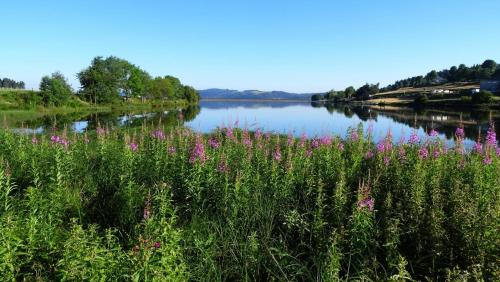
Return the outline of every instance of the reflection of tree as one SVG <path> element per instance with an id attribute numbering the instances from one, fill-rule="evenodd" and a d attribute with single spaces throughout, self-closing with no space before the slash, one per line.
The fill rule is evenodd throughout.
<path id="1" fill-rule="evenodd" d="M 189 122 L 190 121 L 194 120 L 196 116 L 200 113 L 201 109 L 199 105 L 191 105 L 181 111 L 184 117 L 184 120 Z"/>
<path id="2" fill-rule="evenodd" d="M 193 121 L 200 111 L 200 106 L 190 106 L 184 109 L 172 109 L 161 111 L 152 112 L 142 111 L 133 111 L 127 112 L 121 111 L 85 113 L 75 113 L 48 115 L 38 118 L 30 120 L 25 120 L 18 121 L 10 125 L 15 127 L 26 126 L 29 128 L 39 128 L 45 132 L 50 132 L 54 127 L 59 130 L 67 127 L 70 131 L 76 122 L 83 122 L 87 124 L 82 128 L 77 128 L 80 130 L 85 130 L 89 131 L 94 130 L 98 127 L 138 127 L 144 124 L 150 125 L 175 126 L 180 124 L 179 118 L 181 111 L 185 121 Z"/>

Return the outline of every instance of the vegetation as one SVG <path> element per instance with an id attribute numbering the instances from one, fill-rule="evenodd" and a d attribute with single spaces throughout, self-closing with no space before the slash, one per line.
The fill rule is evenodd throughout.
<path id="1" fill-rule="evenodd" d="M 0 79 L 0 88 L 20 89 L 25 89 L 25 83 L 22 81 L 15 81 L 11 79 L 7 78 L 2 78 L 4 79 Z"/>
<path id="2" fill-rule="evenodd" d="M 491 102 L 493 98 L 493 94 L 490 91 L 482 90 L 478 93 L 473 94 L 471 99 L 472 103 L 477 104 L 486 104 Z"/>
<path id="3" fill-rule="evenodd" d="M 199 94 L 191 87 L 182 85 L 179 79 L 172 76 L 158 77 L 152 79 L 148 73 L 127 61 L 113 56 L 106 58 L 98 57 L 94 58 L 90 66 L 77 74 L 83 89 L 78 94 L 85 99 L 95 104 L 104 103 L 114 103 L 123 99 L 128 100 L 134 98 L 157 100 L 186 100 L 190 102 L 197 102 L 199 99 Z"/>
<path id="4" fill-rule="evenodd" d="M 49 76 L 44 76 L 41 81 L 40 86 L 40 92 L 42 99 L 44 105 L 53 106 L 59 106 L 66 105 L 70 99 L 73 92 L 65 77 L 61 73 L 56 72 Z"/>
<path id="5" fill-rule="evenodd" d="M 7 129 L 0 130 L 0 275 L 4 281 L 46 280 L 223 281 L 257 280 L 262 281 L 412 280 L 499 280 L 498 249 L 500 170 L 500 153 L 493 127 L 489 130 L 484 143 L 477 143 L 472 152 L 464 152 L 463 128 L 457 128 L 455 146 L 448 149 L 433 131 L 422 141 L 414 132 L 408 141 L 394 145 L 391 134 L 377 144 L 372 143 L 371 130 L 353 129 L 342 139 L 328 136 L 310 139 L 228 128 L 222 128 L 208 135 L 199 135 L 181 127 L 166 129 L 160 125 L 149 130 L 145 127 L 124 131 L 99 127 L 94 135 L 69 135 L 64 131 L 50 135 L 34 136 L 16 134 Z"/>
<path id="6" fill-rule="evenodd" d="M 500 69 L 495 61 L 489 59 L 480 64 L 471 66 L 471 67 L 461 64 L 457 67 L 453 66 L 449 69 L 447 69 L 437 72 L 433 70 L 428 73 L 424 76 L 417 76 L 397 81 L 393 84 L 381 89 L 382 92 L 390 91 L 405 87 L 418 87 L 435 85 L 450 82 L 465 82 L 478 81 L 484 79 L 500 79 Z"/>

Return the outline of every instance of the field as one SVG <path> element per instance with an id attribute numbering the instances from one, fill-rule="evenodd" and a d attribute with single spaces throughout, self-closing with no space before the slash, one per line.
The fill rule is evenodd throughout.
<path id="1" fill-rule="evenodd" d="M 368 281 L 440 280 L 459 281 L 499 281 L 500 175 L 500 151 L 493 128 L 469 152 L 463 149 L 463 128 L 457 128 L 455 146 L 449 149 L 431 132 L 425 139 L 413 134 L 409 140 L 393 140 L 390 131 L 384 141 L 373 144 L 370 129 L 354 128 L 342 138 L 329 136 L 301 138 L 235 128 L 221 128 L 207 135 L 200 135 L 182 127 L 166 128 L 158 125 L 125 130 L 101 127 L 93 133 L 75 134 L 61 130 L 49 135 L 17 135 L 7 128 L 0 129 L 0 275 L 4 281 L 68 280 L 74 281 L 313 281 L 363 280 Z"/>

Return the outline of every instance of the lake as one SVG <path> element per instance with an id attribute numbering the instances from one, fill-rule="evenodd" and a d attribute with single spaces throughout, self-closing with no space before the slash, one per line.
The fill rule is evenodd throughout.
<path id="1" fill-rule="evenodd" d="M 246 128 L 253 130 L 259 128 L 265 131 L 270 131 L 298 136 L 304 133 L 310 137 L 335 134 L 344 137 L 349 128 L 362 124 L 365 131 L 371 128 L 375 141 L 384 138 L 390 130 L 396 143 L 402 138 L 407 139 L 414 130 L 423 139 L 431 129 L 435 129 L 441 138 L 451 143 L 456 127 L 463 123 L 467 140 L 466 145 L 470 146 L 480 133 L 484 137 L 491 119 L 498 129 L 500 122 L 500 113 L 496 111 L 448 110 L 417 110 L 409 108 L 394 107 L 338 105 L 314 105 L 308 102 L 221 101 L 201 101 L 200 106 L 193 106 L 186 109 L 175 109 L 145 112 L 74 113 L 61 115 L 47 115 L 39 117 L 19 116 L 13 113 L 3 113 L 4 122 L 17 130 L 28 133 L 42 133 L 67 126 L 69 130 L 80 132 L 87 130 L 93 130 L 99 126 L 130 127 L 139 126 L 144 123 L 151 124 L 183 124 L 199 132 L 206 133 L 218 127 L 227 126 Z"/>

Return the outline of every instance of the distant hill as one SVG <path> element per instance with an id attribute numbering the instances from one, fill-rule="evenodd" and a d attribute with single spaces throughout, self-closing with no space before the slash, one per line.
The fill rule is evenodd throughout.
<path id="1" fill-rule="evenodd" d="M 242 91 L 226 89 L 222 89 L 212 88 L 213 89 L 199 90 L 198 91 L 202 99 L 236 99 L 259 100 L 310 100 L 312 94 L 308 93 L 292 93 L 281 91 L 270 91 L 248 90 Z"/>

